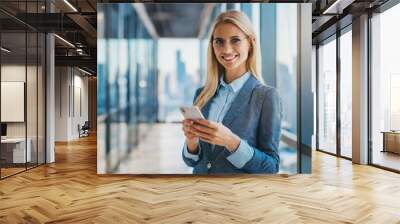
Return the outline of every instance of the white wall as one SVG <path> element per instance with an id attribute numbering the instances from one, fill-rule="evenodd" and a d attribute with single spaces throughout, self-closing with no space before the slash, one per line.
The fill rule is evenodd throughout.
<path id="1" fill-rule="evenodd" d="M 25 65 L 2 65 L 1 70 L 2 68 L 1 72 L 2 78 L 1 76 L 2 81 L 20 81 L 25 82 L 25 77 L 26 73 L 25 69 L 26 69 Z M 28 65 L 28 70 L 33 68 L 29 66 Z"/>
<path id="2" fill-rule="evenodd" d="M 24 114 L 25 90 L 25 82 L 6 82 L 2 81 L 1 84 L 1 122 L 25 122 Z M 33 106 L 36 108 L 36 105 Z"/>
<path id="3" fill-rule="evenodd" d="M 83 73 L 76 69 L 71 67 L 56 67 L 56 77 L 55 108 L 55 123 L 56 128 L 55 139 L 57 141 L 67 141 L 79 138 L 78 137 L 78 124 L 83 125 L 88 119 L 88 79 Z"/>
<path id="4" fill-rule="evenodd" d="M 68 125 L 67 125 L 69 113 L 68 112 L 68 102 L 69 98 L 68 94 L 69 78 L 68 73 L 69 69 L 66 67 L 56 67 L 55 70 L 55 141 L 68 141 Z"/>

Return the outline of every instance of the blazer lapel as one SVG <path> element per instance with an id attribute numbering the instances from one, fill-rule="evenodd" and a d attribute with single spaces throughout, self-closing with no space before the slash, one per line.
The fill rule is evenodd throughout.
<path id="1" fill-rule="evenodd" d="M 253 88 L 254 88 L 257 82 L 257 81 L 252 74 L 240 90 L 238 94 L 232 103 L 231 107 L 230 108 L 225 116 L 222 121 L 223 124 L 228 127 L 231 123 L 237 116 L 239 114 L 247 107 L 247 102 L 249 102 Z"/>

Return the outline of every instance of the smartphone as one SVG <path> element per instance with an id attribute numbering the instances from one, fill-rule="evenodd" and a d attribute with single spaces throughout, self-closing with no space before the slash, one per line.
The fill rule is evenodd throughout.
<path id="1" fill-rule="evenodd" d="M 205 119 L 202 113 L 198 107 L 196 106 L 184 106 L 180 107 L 180 110 L 185 119 L 197 120 L 201 119 Z"/>

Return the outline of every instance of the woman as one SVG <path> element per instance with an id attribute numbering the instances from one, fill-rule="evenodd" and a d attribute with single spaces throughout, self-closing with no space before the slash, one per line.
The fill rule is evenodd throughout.
<path id="1" fill-rule="evenodd" d="M 262 84 L 259 47 L 250 21 L 245 14 L 238 11 L 228 11 L 219 15 L 213 25 L 208 50 L 207 80 L 204 87 L 197 90 L 195 96 L 194 104 L 199 107 L 207 120 L 184 120 L 182 128 L 186 137 L 185 145 L 182 154 L 184 162 L 193 169 L 193 174 L 222 173 L 277 173 L 279 169 L 279 162 L 278 147 L 280 139 L 281 125 L 281 103 L 277 91 L 273 88 Z"/>

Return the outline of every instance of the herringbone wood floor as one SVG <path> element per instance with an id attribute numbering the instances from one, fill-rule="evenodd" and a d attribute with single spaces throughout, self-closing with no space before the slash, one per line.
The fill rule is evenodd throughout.
<path id="1" fill-rule="evenodd" d="M 40 167 L 7 179 L 0 181 L 0 223 L 178 223 L 374 223 L 400 223 L 400 175 L 368 166 L 352 165 L 350 161 L 336 158 L 316 151 L 313 155 L 313 175 L 277 176 L 241 176 L 221 177 L 167 176 L 100 176 L 96 174 L 96 141 L 93 136 L 68 144 L 58 144 L 56 150 L 56 163 Z"/>

